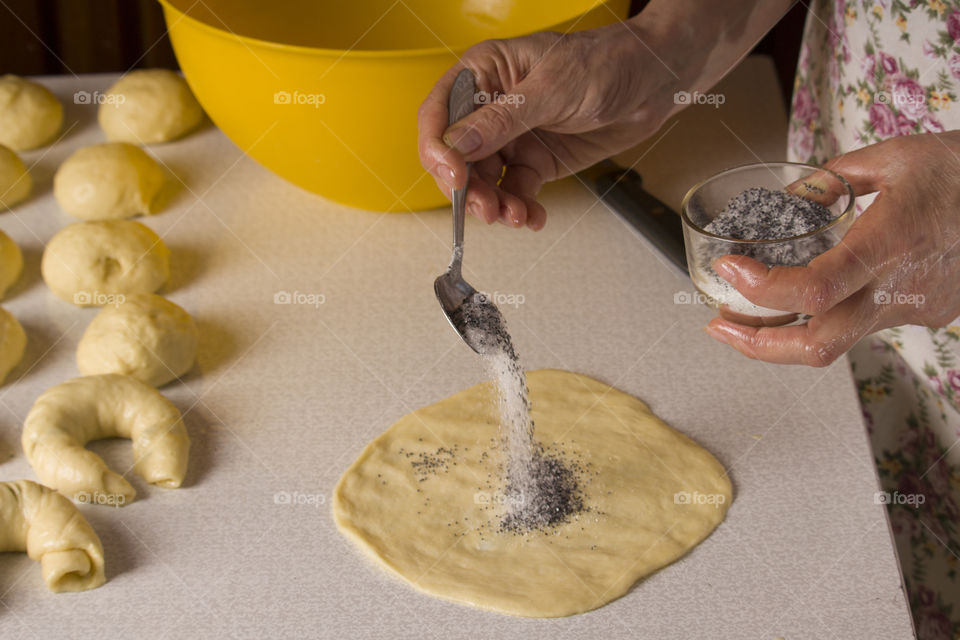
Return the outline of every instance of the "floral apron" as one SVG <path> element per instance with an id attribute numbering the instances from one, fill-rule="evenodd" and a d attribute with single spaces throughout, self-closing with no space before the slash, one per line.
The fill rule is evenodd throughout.
<path id="1" fill-rule="evenodd" d="M 909 325 L 881 331 L 862 340 L 849 354 L 886 501 L 919 640 L 960 638 L 960 582 L 956 573 L 960 562 L 960 431 L 960 320 L 945 329 L 935 330 Z M 875 1 L 814 0 L 810 6 L 798 67 L 790 123 L 788 152 L 792 160 L 821 164 L 835 155 L 896 136 L 960 128 L 960 105 L 953 105 L 960 91 L 960 0 L 885 0 Z M 861 212 L 873 198 L 869 196 L 857 201 Z"/>

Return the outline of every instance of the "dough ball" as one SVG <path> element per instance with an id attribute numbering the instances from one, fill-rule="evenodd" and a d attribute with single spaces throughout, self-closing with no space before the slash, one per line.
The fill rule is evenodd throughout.
<path id="1" fill-rule="evenodd" d="M 0 143 L 17 151 L 29 150 L 49 143 L 60 131 L 63 121 L 63 107 L 57 99 L 48 89 L 36 83 L 14 75 L 8 74 L 0 77 Z"/>
<path id="2" fill-rule="evenodd" d="M 8 311 L 0 307 L 0 384 L 9 373 L 20 361 L 24 353 L 26 345 L 26 333 L 16 318 Z"/>
<path id="3" fill-rule="evenodd" d="M 125 298 L 121 304 L 104 307 L 90 323 L 78 345 L 77 362 L 81 375 L 92 375 L 113 373 L 127 375 L 153 386 L 158 387 L 186 373 L 192 366 L 196 356 L 199 333 L 193 318 L 179 306 L 156 294 L 135 294 Z"/>
<path id="4" fill-rule="evenodd" d="M 24 164 L 17 154 L 9 148 L 0 144 L 0 208 L 11 208 L 28 197 L 32 187 L 32 179 Z"/>
<path id="5" fill-rule="evenodd" d="M 121 220 L 76 223 L 63 228 L 48 243 L 42 256 L 41 269 L 43 278 L 55 295 L 78 306 L 99 306 L 123 302 L 124 296 L 138 293 L 152 293 L 161 287 L 169 278 L 169 250 L 156 233 L 138 222 Z"/>
<path id="6" fill-rule="evenodd" d="M 125 75 L 110 88 L 99 108 L 98 117 L 99 123 L 109 140 L 145 144 L 165 142 L 179 138 L 197 126 L 203 118 L 203 111 L 184 79 L 175 72 L 163 69 L 133 71 Z"/>
<path id="7" fill-rule="evenodd" d="M 54 178 L 54 194 L 61 207 L 69 214 L 85 220 L 106 220 L 126 218 L 139 214 L 148 215 L 153 212 L 152 206 L 164 182 L 164 174 L 158 163 L 137 146 L 126 143 L 105 143 L 81 148 L 72 154 L 58 169 Z"/>
<path id="8" fill-rule="evenodd" d="M 16 243 L 6 234 L 0 231 L 0 299 L 6 292 L 8 288 L 14 284 L 21 274 L 23 266 L 23 260 L 21 251 Z"/>

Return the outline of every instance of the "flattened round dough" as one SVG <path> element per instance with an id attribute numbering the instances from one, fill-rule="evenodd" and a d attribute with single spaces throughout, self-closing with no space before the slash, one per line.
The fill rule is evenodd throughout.
<path id="1" fill-rule="evenodd" d="M 0 144 L 0 208 L 11 208 L 16 204 L 24 200 L 29 196 L 32 186 L 32 179 L 25 165 L 16 153 L 11 149 Z"/>
<path id="2" fill-rule="evenodd" d="M 723 519 L 731 499 L 731 486 L 722 465 L 707 451 L 657 418 L 643 402 L 593 379 L 565 371 L 541 370 L 527 373 L 537 439 L 546 446 L 560 440 L 564 451 L 595 471 L 585 486 L 584 503 L 591 510 L 550 532 L 519 535 L 498 532 L 495 525 L 486 533 L 479 533 L 476 524 L 489 520 L 489 503 L 475 498 L 488 473 L 497 473 L 482 454 L 497 435 L 498 416 L 494 389 L 488 384 L 477 385 L 402 418 L 368 446 L 340 479 L 334 494 L 333 509 L 338 528 L 380 564 L 420 590 L 434 596 L 506 614 L 536 617 L 564 616 L 591 610 L 623 595 L 639 579 L 675 561 L 704 539 Z M 458 451 L 445 471 L 420 480 L 410 464 L 422 453 L 434 453 L 440 446 Z M 684 492 L 693 499 L 674 498 Z"/>
<path id="3" fill-rule="evenodd" d="M 16 151 L 22 151 L 32 149 L 48 143 L 59 133 L 63 122 L 63 106 L 48 89 L 36 83 L 14 75 L 8 74 L 0 77 L 0 143 Z"/>
<path id="4" fill-rule="evenodd" d="M 99 108 L 98 117 L 100 125 L 110 140 L 146 144 L 165 142 L 181 137 L 196 127 L 203 120 L 203 111 L 184 79 L 173 71 L 161 69 L 131 71 L 125 75 L 110 88 Z"/>
<path id="5" fill-rule="evenodd" d="M 169 250 L 160 238 L 149 228 L 135 221 L 115 220 L 74 223 L 60 230 L 47 244 L 42 257 L 41 270 L 43 278 L 54 294 L 64 300 L 80 306 L 98 306 L 121 303 L 123 296 L 139 293 L 152 293 L 161 287 L 169 278 Z"/>
<path id="6" fill-rule="evenodd" d="M 69 214 L 85 220 L 105 220 L 126 218 L 139 214 L 148 215 L 154 212 L 154 202 L 164 183 L 164 174 L 158 163 L 140 148 L 129 143 L 105 143 L 82 148 L 73 153 L 58 169 L 54 178 L 54 194 L 61 207 Z"/>
<path id="7" fill-rule="evenodd" d="M 0 306 L 0 384 L 9 373 L 22 359 L 26 345 L 26 334 L 20 323 L 9 311 Z"/>
<path id="8" fill-rule="evenodd" d="M 21 251 L 16 243 L 4 232 L 0 231 L 0 299 L 4 296 L 6 292 L 17 280 L 22 272 L 23 264 L 23 260 Z"/>
<path id="9" fill-rule="evenodd" d="M 199 332 L 191 316 L 179 306 L 156 294 L 134 294 L 125 298 L 123 302 L 115 306 L 105 306 L 90 323 L 78 345 L 77 354 L 78 368 L 83 375 L 115 373 L 131 376 L 147 384 L 158 387 L 186 373 L 192 366 L 196 356 Z"/>

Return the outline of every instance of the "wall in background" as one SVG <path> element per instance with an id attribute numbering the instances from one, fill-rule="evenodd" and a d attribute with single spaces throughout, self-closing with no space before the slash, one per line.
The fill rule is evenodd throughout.
<path id="1" fill-rule="evenodd" d="M 159 3 L 154 0 L 1 0 L 0 5 L 0 71 L 26 75 L 60 74 L 123 71 L 136 67 L 158 67 L 177 68 Z"/>
<path id="2" fill-rule="evenodd" d="M 33 75 L 104 72 L 120 72 L 139 67 L 178 68 L 168 39 L 160 5 L 156 0 L 1 0 L 0 5 L 0 72 Z M 785 101 L 789 104 L 806 7 L 799 1 L 782 21 L 758 45 L 755 51 L 771 55 L 775 61 Z M 642 0 L 633 0 L 631 13 L 636 13 L 647 3 Z"/>

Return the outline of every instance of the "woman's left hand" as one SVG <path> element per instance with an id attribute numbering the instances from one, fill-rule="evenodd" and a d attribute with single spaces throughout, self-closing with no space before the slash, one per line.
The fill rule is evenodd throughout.
<path id="1" fill-rule="evenodd" d="M 725 256 L 714 262 L 714 269 L 754 304 L 813 316 L 804 325 L 782 327 L 753 327 L 716 317 L 706 327 L 707 334 L 752 358 L 771 362 L 827 366 L 842 355 L 866 334 L 907 323 L 941 328 L 960 315 L 960 130 L 944 133 L 897 137 L 835 158 L 824 166 L 846 177 L 858 195 L 879 192 L 875 200 L 853 224 L 840 243 L 803 267 L 769 267 L 744 256 Z"/>

